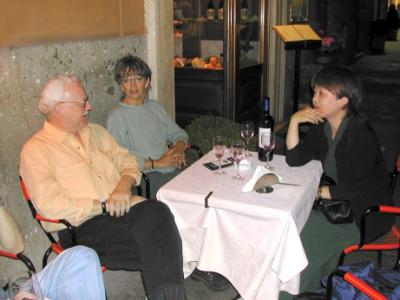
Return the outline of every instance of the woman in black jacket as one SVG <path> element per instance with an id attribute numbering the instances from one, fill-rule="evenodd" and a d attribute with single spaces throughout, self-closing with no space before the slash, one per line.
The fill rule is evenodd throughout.
<path id="1" fill-rule="evenodd" d="M 321 161 L 325 174 L 335 181 L 336 185 L 323 185 L 319 188 L 316 198 L 349 200 L 356 223 L 336 225 L 332 224 L 322 215 L 313 211 L 301 235 L 302 239 L 309 261 L 309 266 L 302 275 L 301 290 L 308 290 L 319 287 L 318 276 L 326 275 L 337 261 L 333 258 L 338 256 L 343 248 L 358 241 L 360 221 L 362 212 L 370 206 L 383 204 L 388 205 L 392 204 L 389 189 L 389 179 L 377 137 L 370 125 L 357 114 L 356 108 L 361 101 L 361 84 L 356 74 L 346 66 L 328 66 L 315 75 L 310 85 L 314 92 L 312 101 L 313 105 L 292 115 L 286 139 L 287 154 L 286 161 L 291 166 L 298 166 L 303 165 L 313 159 Z M 394 221 L 392 217 L 375 215 L 368 219 L 366 241 L 370 242 L 388 232 Z M 303 123 L 311 123 L 307 136 L 300 141 L 299 135 L 299 125 Z M 317 270 L 316 275 L 309 274 Z M 332 260 L 331 264 L 325 261 Z M 323 261 L 313 262 L 318 259 Z"/>

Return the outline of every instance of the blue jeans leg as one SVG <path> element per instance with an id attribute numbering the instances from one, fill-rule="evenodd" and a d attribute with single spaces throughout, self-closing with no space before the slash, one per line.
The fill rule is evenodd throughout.
<path id="1" fill-rule="evenodd" d="M 54 300 L 92 300 L 105 300 L 105 292 L 102 274 L 98 257 L 95 251 L 89 248 L 82 246 L 75 246 L 64 251 L 51 262 L 40 272 L 37 275 L 42 291 L 47 298 Z"/>

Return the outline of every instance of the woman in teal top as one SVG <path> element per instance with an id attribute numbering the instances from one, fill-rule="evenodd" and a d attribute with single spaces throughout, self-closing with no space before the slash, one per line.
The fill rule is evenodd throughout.
<path id="1" fill-rule="evenodd" d="M 114 72 L 114 76 L 124 95 L 121 101 L 109 114 L 107 121 L 107 129 L 121 145 L 128 149 L 138 157 L 142 170 L 148 175 L 151 185 L 150 198 L 154 199 L 159 188 L 179 173 L 179 168 L 186 163 L 184 152 L 188 138 L 186 132 L 177 125 L 157 101 L 145 99 L 146 91 L 149 87 L 151 79 L 151 71 L 148 65 L 138 57 L 126 55 L 117 62 Z M 206 272 L 196 269 L 192 275 L 195 279 L 204 281 L 212 290 L 224 290 L 230 286 L 229 282 L 220 274 L 212 272 Z"/>
<path id="2" fill-rule="evenodd" d="M 159 188 L 178 173 L 181 166 L 185 164 L 185 159 L 184 150 L 186 146 L 188 137 L 185 131 L 176 124 L 167 113 L 159 102 L 153 100 L 145 99 L 147 89 L 150 87 L 151 75 L 151 71 L 148 65 L 142 59 L 130 55 L 126 55 L 117 62 L 114 72 L 114 76 L 124 95 L 120 103 L 110 111 L 107 121 L 107 129 L 112 134 L 119 144 L 127 148 L 138 157 L 142 170 L 147 173 L 151 183 L 151 198 L 155 198 L 155 195 Z"/>

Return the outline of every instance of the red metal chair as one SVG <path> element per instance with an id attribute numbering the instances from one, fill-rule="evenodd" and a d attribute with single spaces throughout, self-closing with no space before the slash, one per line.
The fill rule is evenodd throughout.
<path id="1" fill-rule="evenodd" d="M 40 215 L 35 208 L 31 200 L 29 193 L 25 184 L 22 177 L 19 175 L 20 181 L 20 185 L 33 217 L 38 223 L 46 235 L 49 240 L 51 244 L 44 254 L 42 260 L 42 267 L 44 268 L 47 264 L 49 256 L 53 252 L 57 255 L 61 253 L 64 249 L 60 243 L 52 234 L 45 230 L 41 222 L 48 222 L 58 224 L 63 224 L 66 228 L 70 234 L 73 246 L 77 245 L 76 239 L 76 235 L 75 230 L 71 223 L 64 219 L 52 219 L 46 218 Z M 149 181 L 148 177 L 144 173 L 143 175 L 146 186 L 146 194 L 148 198 L 150 192 Z M 142 190 L 138 188 L 138 194 L 142 196 Z M 102 265 L 102 270 L 103 272 L 107 269 Z"/>
<path id="2" fill-rule="evenodd" d="M 368 209 L 363 213 L 361 220 L 361 226 L 360 243 L 352 245 L 343 250 L 338 265 L 342 265 L 344 261 L 346 255 L 356 251 L 378 251 L 378 265 L 381 266 L 381 255 L 382 251 L 393 250 L 398 250 L 396 263 L 394 267 L 395 269 L 399 269 L 400 249 L 400 230 L 398 226 L 394 225 L 389 233 L 384 237 L 384 241 L 380 243 L 375 243 L 365 244 L 365 239 L 366 219 L 369 214 L 373 212 L 382 213 L 387 213 L 396 215 L 400 215 L 400 207 L 380 205 L 381 206 L 375 206 Z"/>
<path id="3" fill-rule="evenodd" d="M 63 219 L 51 219 L 42 217 L 37 211 L 34 206 L 32 202 L 28 191 L 22 177 L 19 175 L 20 181 L 20 185 L 24 195 L 25 199 L 29 206 L 32 215 L 44 232 L 49 240 L 51 244 L 44 254 L 42 260 L 42 267 L 44 268 L 47 264 L 48 258 L 52 252 L 58 255 L 64 250 L 59 241 L 56 240 L 52 234 L 45 230 L 41 222 L 47 222 L 59 224 L 64 224 L 70 233 L 72 242 L 75 247 L 76 243 L 76 234 L 73 226 L 67 220 Z"/>
<path id="4" fill-rule="evenodd" d="M 397 257 L 393 269 L 399 271 L 400 265 L 400 229 L 395 225 L 393 226 L 390 234 L 386 235 L 383 242 L 366 244 L 365 243 L 366 218 L 371 213 L 385 213 L 397 215 L 400 215 L 400 207 L 379 205 L 381 206 L 375 206 L 368 209 L 363 213 L 361 220 L 361 228 L 360 243 L 352 245 L 344 249 L 339 259 L 338 266 L 343 265 L 346 255 L 358 251 L 378 251 L 378 266 L 381 266 L 381 257 L 382 251 L 397 250 Z M 328 275 L 327 292 L 327 299 L 331 299 L 332 295 L 333 276 L 340 276 L 347 282 L 355 287 L 364 293 L 372 299 L 388 299 L 384 295 L 358 278 L 350 272 L 345 272 L 341 270 L 337 270 Z"/>

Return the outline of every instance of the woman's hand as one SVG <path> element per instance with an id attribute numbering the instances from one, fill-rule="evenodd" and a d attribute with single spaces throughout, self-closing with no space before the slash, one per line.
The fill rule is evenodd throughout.
<path id="1" fill-rule="evenodd" d="M 162 155 L 159 159 L 154 161 L 154 165 L 158 168 L 173 167 L 181 168 L 181 167 L 186 165 L 185 153 L 184 152 L 185 146 L 184 142 L 178 141 L 177 143 L 167 150 L 167 152 Z"/>
<path id="2" fill-rule="evenodd" d="M 172 148 L 175 149 L 176 166 L 177 168 L 181 168 L 185 166 L 186 164 L 185 152 L 186 144 L 184 141 L 178 140 Z"/>
<path id="3" fill-rule="evenodd" d="M 292 115 L 291 120 L 290 118 L 290 123 L 294 122 L 298 124 L 305 123 L 310 122 L 308 123 L 317 124 L 321 122 L 324 122 L 324 119 L 320 117 L 316 111 L 310 107 L 306 107 Z"/>
<path id="4" fill-rule="evenodd" d="M 156 168 L 176 167 L 179 167 L 178 162 L 182 161 L 182 155 L 178 153 L 176 149 L 174 148 L 170 148 L 157 160 L 154 161 L 154 164 Z"/>
<path id="5" fill-rule="evenodd" d="M 286 145 L 288 150 L 293 149 L 299 142 L 299 124 L 308 122 L 313 124 L 317 124 L 324 121 L 324 119 L 320 117 L 316 111 L 310 107 L 307 107 L 293 114 L 291 117 L 287 134 L 286 139 Z"/>

